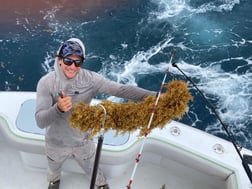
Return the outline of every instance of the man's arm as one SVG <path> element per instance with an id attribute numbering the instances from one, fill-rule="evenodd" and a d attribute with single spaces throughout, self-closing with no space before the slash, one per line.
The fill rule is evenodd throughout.
<path id="1" fill-rule="evenodd" d="M 57 103 L 55 103 L 54 104 L 52 95 L 50 92 L 49 85 L 45 79 L 46 78 L 42 78 L 38 83 L 37 87 L 37 91 L 36 106 L 35 117 L 38 127 L 43 128 L 44 128 L 50 125 L 53 121 L 59 117 L 62 113 L 58 108 Z"/>

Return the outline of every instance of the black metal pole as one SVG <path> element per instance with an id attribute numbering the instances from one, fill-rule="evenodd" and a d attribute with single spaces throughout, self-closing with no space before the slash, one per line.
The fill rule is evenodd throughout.
<path id="1" fill-rule="evenodd" d="M 235 141 L 235 139 L 233 135 L 229 132 L 228 128 L 224 123 L 220 117 L 218 113 L 212 103 L 207 99 L 203 93 L 197 86 L 190 77 L 189 77 L 178 67 L 176 63 L 172 63 L 172 66 L 177 68 L 186 78 L 188 80 L 189 80 L 196 89 L 201 95 L 205 101 L 206 101 L 208 106 L 210 107 L 212 111 L 215 115 L 219 121 L 226 132 L 234 147 L 240 158 L 242 162 L 243 167 L 250 181 L 251 184 L 252 182 L 252 174 L 250 169 L 248 165 L 248 162 L 244 160 L 243 156 L 242 156 L 238 147 Z"/>
<path id="2" fill-rule="evenodd" d="M 97 174 L 99 168 L 99 164 L 101 152 L 103 143 L 103 137 L 104 139 L 103 135 L 100 135 L 98 138 L 98 142 L 96 152 L 95 159 L 94 163 L 92 176 L 91 180 L 90 189 L 94 189 L 96 180 Z"/>
<path id="3" fill-rule="evenodd" d="M 99 164 L 101 153 L 103 143 L 104 135 L 104 127 L 106 119 L 106 110 L 104 106 L 100 104 L 98 105 L 103 108 L 104 114 L 104 118 L 102 124 L 102 128 L 100 132 L 100 134 L 98 138 L 98 143 L 97 145 L 95 158 L 93 168 L 92 176 L 90 185 L 90 189 L 94 189 L 96 180 L 97 174 L 99 168 Z"/>

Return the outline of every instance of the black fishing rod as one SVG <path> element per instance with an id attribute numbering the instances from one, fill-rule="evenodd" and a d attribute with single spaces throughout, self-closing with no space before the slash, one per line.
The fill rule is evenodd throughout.
<path id="1" fill-rule="evenodd" d="M 100 134 L 98 138 L 98 143 L 97 145 L 95 158 L 93 168 L 92 176 L 90 185 L 90 189 L 94 189 L 95 188 L 95 184 L 98 170 L 99 168 L 99 164 L 101 153 L 103 143 L 104 135 L 104 127 L 106 119 L 106 110 L 104 106 L 100 104 L 98 105 L 103 108 L 104 114 L 104 118 L 102 124 L 102 128 L 100 132 Z"/>
<path id="2" fill-rule="evenodd" d="M 252 182 L 252 173 L 248 164 L 251 164 L 252 162 L 252 156 L 246 155 L 244 153 L 243 157 L 240 152 L 241 148 L 238 148 L 237 144 L 233 135 L 228 129 L 227 125 L 223 122 L 219 115 L 214 106 L 208 99 L 204 94 L 197 86 L 194 81 L 183 72 L 178 66 L 175 62 L 171 64 L 173 65 L 172 66 L 176 68 L 184 75 L 187 80 L 191 82 L 191 83 L 196 89 L 200 94 L 206 102 L 207 104 L 215 115 L 221 124 L 228 136 L 240 158 L 242 162 L 243 167 L 250 181 L 251 184 Z"/>

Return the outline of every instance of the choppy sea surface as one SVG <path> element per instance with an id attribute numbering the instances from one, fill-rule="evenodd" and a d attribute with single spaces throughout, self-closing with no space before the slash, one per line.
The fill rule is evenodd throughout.
<path id="1" fill-rule="evenodd" d="M 220 116 L 239 145 L 252 149 L 252 12 L 252 0 L 135 0 L 77 1 L 33 1 L 27 0 L 19 1 L 3 2 L 0 9 L 0 91 L 35 91 L 37 83 L 41 76 L 53 70 L 53 61 L 59 45 L 65 40 L 71 37 L 80 38 L 84 42 L 87 52 L 87 57 L 83 67 L 98 72 L 111 79 L 121 83 L 136 85 L 148 89 L 158 91 L 166 69 L 169 69 L 168 81 L 172 79 L 186 79 L 180 72 L 169 63 L 171 50 L 175 50 L 174 62 L 192 79 L 214 105 Z M 191 126 L 223 138 L 228 139 L 227 134 L 200 94 L 190 84 L 190 89 L 194 97 L 194 101 L 190 103 L 188 111 L 181 121 Z M 112 100 L 120 102 L 119 98 L 107 97 Z"/>

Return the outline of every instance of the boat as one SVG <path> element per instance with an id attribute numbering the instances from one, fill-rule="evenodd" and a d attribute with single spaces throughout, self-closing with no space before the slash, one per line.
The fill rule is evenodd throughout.
<path id="1" fill-rule="evenodd" d="M 251 183 L 242 161 L 234 147 L 233 143 L 192 127 L 176 121 L 171 121 L 162 129 L 155 128 L 146 138 L 141 156 L 130 188 L 145 189 L 246 189 L 252 188 Z M 1 91 L 0 96 L 0 157 L 0 189 L 15 189 L 30 188 L 43 189 L 47 188 L 48 183 L 46 177 L 47 167 L 47 163 L 44 151 L 44 147 L 45 143 L 44 138 L 45 130 L 37 127 L 34 115 L 36 99 L 36 92 L 8 91 Z M 136 157 L 145 138 L 139 136 L 137 131 L 129 134 L 121 135 L 116 136 L 114 130 L 105 132 L 99 166 L 104 172 L 112 189 L 127 188 L 132 175 L 133 169 L 136 164 Z M 77 189 L 82 188 L 89 188 L 90 181 L 74 160 L 70 159 L 65 162 L 63 167 L 61 183 L 61 189 L 73 188 Z M 247 157 L 252 156 L 252 151 L 243 147 L 239 152 Z M 96 104 L 100 102 L 94 99 L 91 104 Z"/>

